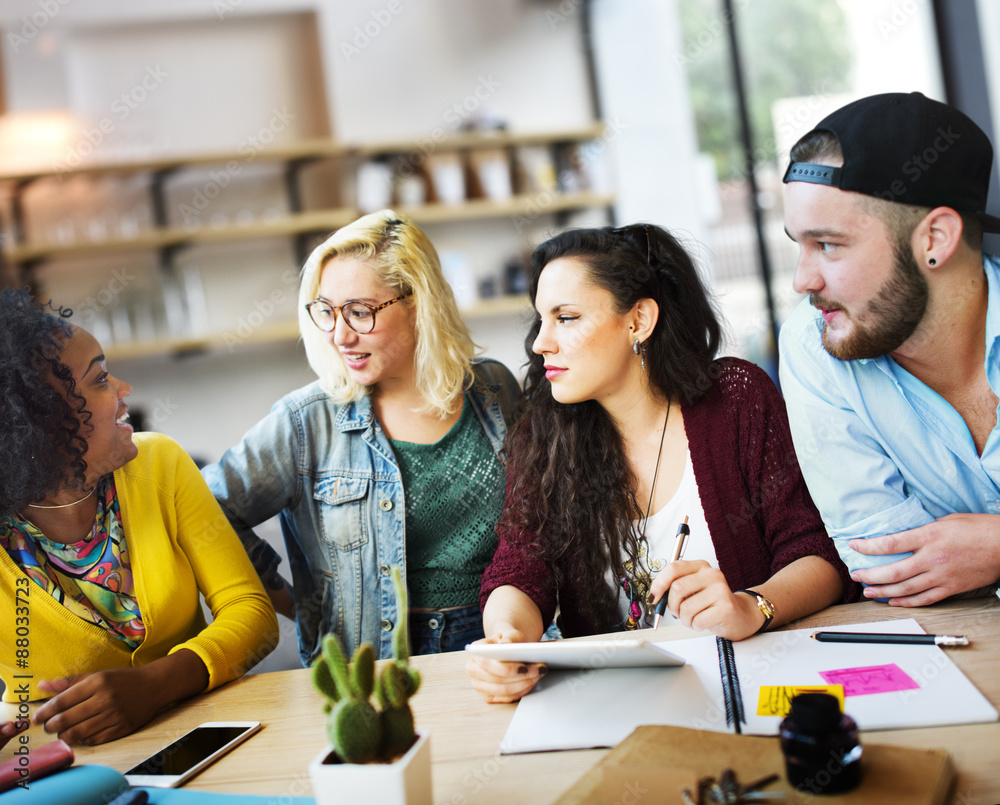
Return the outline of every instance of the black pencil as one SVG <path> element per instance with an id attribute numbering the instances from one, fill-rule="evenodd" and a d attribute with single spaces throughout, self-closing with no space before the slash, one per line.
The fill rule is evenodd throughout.
<path id="1" fill-rule="evenodd" d="M 924 645 L 951 646 L 968 646 L 970 642 L 966 636 L 921 634 L 871 633 L 817 631 L 811 634 L 811 638 L 821 642 L 866 643 Z"/>

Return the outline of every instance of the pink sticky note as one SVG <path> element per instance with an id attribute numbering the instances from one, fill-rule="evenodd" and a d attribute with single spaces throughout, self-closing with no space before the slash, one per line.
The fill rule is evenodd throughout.
<path id="1" fill-rule="evenodd" d="M 829 684 L 843 684 L 845 697 L 861 695 L 918 689 L 919 685 L 896 664 L 849 668 L 820 672 L 820 676 Z"/>

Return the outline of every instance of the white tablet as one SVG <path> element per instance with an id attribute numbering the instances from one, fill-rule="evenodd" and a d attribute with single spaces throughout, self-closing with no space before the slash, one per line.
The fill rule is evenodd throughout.
<path id="1" fill-rule="evenodd" d="M 592 669 L 665 666 L 682 666 L 686 660 L 673 654 L 664 648 L 662 643 L 655 643 L 642 639 L 623 639 L 619 640 L 557 640 L 540 642 L 504 643 L 491 644 L 483 643 L 466 645 L 465 650 L 472 654 L 500 661 L 532 663 L 544 663 L 550 668 Z"/>

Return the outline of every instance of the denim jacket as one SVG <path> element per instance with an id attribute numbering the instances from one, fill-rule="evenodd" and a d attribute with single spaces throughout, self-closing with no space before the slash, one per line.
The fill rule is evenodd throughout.
<path id="1" fill-rule="evenodd" d="M 251 529 L 278 514 L 289 557 L 295 601 L 300 659 L 307 665 L 319 651 L 322 636 L 335 631 L 349 655 L 361 642 L 372 642 L 378 658 L 392 656 L 391 631 L 397 618 L 389 568 L 399 566 L 406 579 L 405 503 L 401 476 L 388 439 L 375 418 L 369 395 L 344 405 L 334 403 L 317 381 L 287 395 L 217 463 L 204 468 L 203 475 L 239 536 L 261 579 L 272 579 L 281 560 L 275 550 Z M 507 368 L 491 359 L 473 361 L 473 384 L 465 394 L 498 456 L 521 389 Z"/>

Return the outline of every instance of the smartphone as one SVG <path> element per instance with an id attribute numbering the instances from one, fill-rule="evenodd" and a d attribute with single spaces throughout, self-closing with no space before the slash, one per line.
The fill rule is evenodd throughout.
<path id="1" fill-rule="evenodd" d="M 172 788 L 182 785 L 226 753 L 261 729 L 260 722 L 206 722 L 195 728 L 161 750 L 152 755 L 124 773 L 125 778 L 130 785 L 140 787 Z"/>

